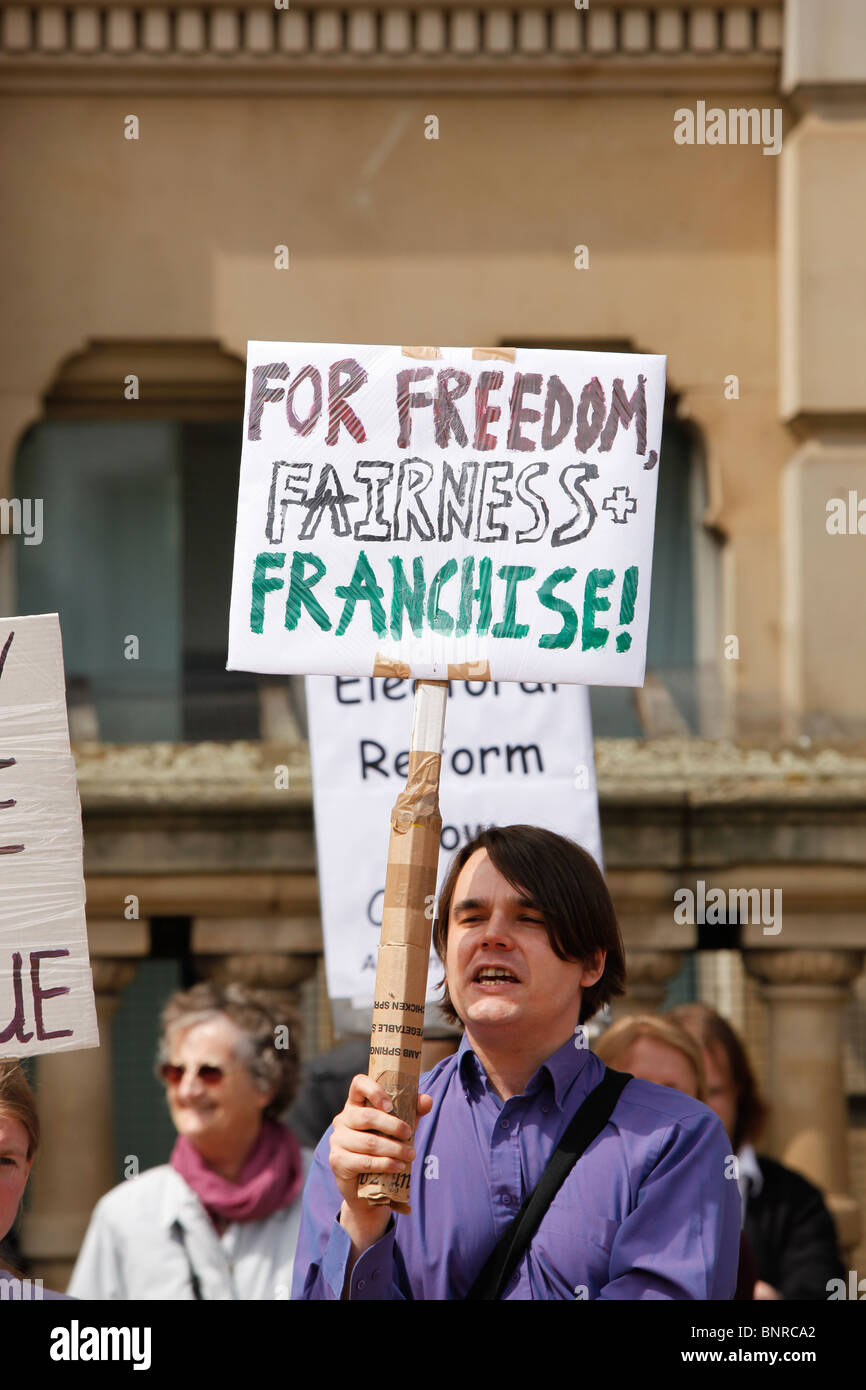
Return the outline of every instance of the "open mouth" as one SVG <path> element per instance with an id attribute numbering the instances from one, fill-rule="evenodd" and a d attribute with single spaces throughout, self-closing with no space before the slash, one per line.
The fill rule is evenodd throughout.
<path id="1" fill-rule="evenodd" d="M 486 966 L 479 969 L 473 978 L 473 983 L 481 986 L 486 989 L 506 988 L 519 982 L 518 978 L 507 968 Z"/>

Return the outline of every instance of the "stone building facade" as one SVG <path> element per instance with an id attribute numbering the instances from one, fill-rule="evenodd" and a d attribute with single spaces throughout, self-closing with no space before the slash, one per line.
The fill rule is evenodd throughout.
<path id="1" fill-rule="evenodd" d="M 668 446 L 684 459 L 678 508 L 689 561 L 654 578 L 672 608 L 687 589 L 686 614 L 662 634 L 646 688 L 597 745 L 606 861 L 629 952 L 631 992 L 623 1007 L 657 1006 L 698 941 L 672 918 L 673 891 L 688 884 L 783 890 L 784 928 L 776 937 L 745 926 L 735 951 L 697 953 L 696 987 L 737 1016 L 755 1050 L 774 1112 L 770 1148 L 826 1190 L 851 1267 L 866 1266 L 857 1206 L 866 1201 L 864 967 L 866 895 L 866 653 L 856 610 L 864 573 L 859 501 L 866 498 L 866 252 L 866 77 L 860 0 L 653 3 L 426 3 L 154 3 L 116 3 L 7 5 L 0 12 L 0 99 L 5 125 L 4 192 L 18 224 L 3 242 L 7 316 L 0 395 L 0 466 L 7 499 L 41 486 L 51 553 L 26 554 L 18 536 L 0 536 L 2 611 L 61 609 L 84 816 L 89 925 L 103 1040 L 100 1050 L 42 1059 L 37 1076 L 46 1138 L 21 1239 L 37 1273 L 62 1284 L 97 1196 L 120 1177 L 126 1147 L 112 1116 L 130 1102 L 112 1047 L 112 1021 L 152 964 L 173 959 L 174 980 L 212 972 L 299 989 L 308 1012 L 308 1051 L 327 1044 L 309 774 L 302 719 L 280 683 L 250 680 L 223 699 L 215 675 L 227 574 L 200 518 L 229 515 L 246 339 L 624 347 L 668 354 Z M 121 644 L 141 620 L 160 663 L 125 669 Z M 290 766 L 289 790 L 274 788 L 274 765 Z M 74 610 L 73 589 L 93 606 Z"/>

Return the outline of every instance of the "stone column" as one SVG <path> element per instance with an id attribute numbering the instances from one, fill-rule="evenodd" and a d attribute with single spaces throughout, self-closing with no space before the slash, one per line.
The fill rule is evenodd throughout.
<path id="1" fill-rule="evenodd" d="M 116 1183 L 113 1097 L 114 1093 L 112 1029 L 121 991 L 132 981 L 136 963 L 123 958 L 94 958 L 92 962 L 100 1042 L 99 1048 L 42 1055 L 37 1062 L 36 1092 L 42 1130 L 40 1146 L 30 1179 L 28 1206 L 22 1224 L 22 1245 L 25 1256 L 33 1263 L 33 1274 L 43 1279 L 45 1287 L 64 1291 L 96 1201 Z"/>
<path id="2" fill-rule="evenodd" d="M 612 1001 L 612 1010 L 615 1020 L 633 1014 L 658 1012 L 663 1002 L 669 981 L 675 976 L 681 967 L 684 954 L 682 950 L 653 950 L 628 947 L 626 955 L 627 981 L 627 994 L 622 998 Z"/>
<path id="3" fill-rule="evenodd" d="M 866 196 L 866 81 L 860 56 L 866 36 L 866 12 L 860 0 L 786 0 L 783 89 L 802 118 L 782 141 L 779 196 L 780 296 L 779 372 L 781 417 L 801 443 L 785 469 L 783 488 L 783 675 L 789 733 L 861 735 L 864 725 L 862 692 L 866 678 L 866 646 L 859 640 L 851 603 L 862 587 L 862 549 L 866 527 L 866 356 L 861 349 L 866 262 L 862 225 Z"/>
<path id="4" fill-rule="evenodd" d="M 300 985 L 316 973 L 316 959 L 315 955 L 260 952 L 227 954 L 219 956 L 196 956 L 196 965 L 203 975 L 221 985 L 231 982 L 243 984 L 256 989 L 271 991 L 287 996 L 296 1014 L 298 1030 L 302 1036 Z M 297 1039 L 293 1024 L 291 1047 L 304 1056 L 303 1037 Z"/>
<path id="5" fill-rule="evenodd" d="M 316 973 L 316 957 L 312 955 L 254 952 L 246 954 L 240 953 L 196 958 L 197 965 L 202 974 L 220 985 L 233 982 L 287 996 L 295 1013 L 295 1020 L 291 1023 L 289 1047 L 299 1056 L 303 1056 L 303 1022 L 301 1014 L 300 984 Z"/>
<path id="6" fill-rule="evenodd" d="M 768 1149 L 781 1161 L 804 1174 L 823 1190 L 837 1225 L 840 1246 L 848 1252 L 859 1243 L 860 1207 L 850 1194 L 850 1174 L 848 1156 L 848 1121 L 843 1068 L 842 1010 L 851 998 L 851 985 L 862 969 L 866 952 L 855 950 L 757 949 L 744 951 L 745 968 L 759 983 L 769 1011 L 768 1065 L 766 1095 L 771 1107 Z"/>
<path id="7" fill-rule="evenodd" d="M 199 918 L 193 920 L 192 946 L 196 967 L 203 976 L 221 984 L 233 981 L 252 987 L 287 993 L 294 1007 L 300 1009 L 300 985 L 316 973 L 318 959 L 322 953 L 321 928 L 318 920 L 303 918 Z M 301 1037 L 301 1055 L 305 1055 L 308 1045 Z"/>

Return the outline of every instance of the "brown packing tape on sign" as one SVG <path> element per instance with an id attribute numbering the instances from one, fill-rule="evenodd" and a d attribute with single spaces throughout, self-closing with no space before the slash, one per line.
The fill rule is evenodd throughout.
<path id="1" fill-rule="evenodd" d="M 408 679 L 411 677 L 411 667 L 407 662 L 378 653 L 375 657 L 372 673 L 373 677 Z"/>
<path id="2" fill-rule="evenodd" d="M 435 788 L 429 791 L 430 802 L 429 807 L 420 808 L 427 812 L 415 820 L 406 828 L 392 825 L 389 845 L 388 866 L 407 866 L 411 864 L 422 864 L 426 867 L 434 867 L 438 862 L 437 838 L 441 825 L 438 804 L 431 799 L 435 796 Z"/>
<path id="3" fill-rule="evenodd" d="M 491 678 L 489 663 L 486 659 L 473 661 L 449 664 L 447 670 L 449 680 L 489 682 Z"/>
<path id="4" fill-rule="evenodd" d="M 402 839 L 410 843 L 405 847 L 413 857 L 411 861 L 406 857 L 390 855 L 387 869 L 383 910 L 383 923 L 392 920 L 395 912 L 416 912 L 425 910 L 425 897 L 419 896 L 422 884 L 426 884 L 430 871 L 435 869 L 438 862 L 437 844 L 441 823 L 438 819 L 430 826 L 415 826 Z M 410 935 L 395 939 L 411 940 Z"/>
<path id="5" fill-rule="evenodd" d="M 432 916 L 435 888 L 429 888 L 430 877 L 435 875 L 438 858 L 437 852 L 440 829 L 424 827 L 410 832 L 416 840 L 418 859 L 413 863 L 388 861 L 381 929 L 381 944 L 401 942 L 407 950 L 417 949 L 411 942 L 423 939 L 425 950 L 429 950 L 427 943 Z M 424 835 L 424 842 L 418 839 Z"/>
<path id="6" fill-rule="evenodd" d="M 472 359 L 481 361 L 492 360 L 501 360 L 516 363 L 516 349 L 509 347 L 473 347 L 472 352 Z"/>
<path id="7" fill-rule="evenodd" d="M 409 753 L 409 767 L 406 786 L 398 795 L 391 813 L 391 824 L 393 833 L 404 834 L 414 825 L 431 825 L 435 819 L 440 827 L 438 797 L 441 755 L 414 750 Z"/>
<path id="8" fill-rule="evenodd" d="M 432 346 L 402 346 L 401 351 L 402 355 L 413 358 L 425 360 L 432 360 L 441 358 L 442 354 L 440 348 Z"/>

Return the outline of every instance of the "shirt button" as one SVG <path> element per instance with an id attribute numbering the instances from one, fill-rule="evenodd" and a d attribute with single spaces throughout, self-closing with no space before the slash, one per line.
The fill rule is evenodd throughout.
<path id="1" fill-rule="evenodd" d="M 513 1204 L 514 1199 L 512 1195 L 505 1191 L 502 1195 L 502 1200 L 504 1204 L 509 1206 Z"/>
<path id="2" fill-rule="evenodd" d="M 500 1122 L 500 1128 L 507 1130 L 510 1128 L 510 1121 L 506 1119 L 502 1119 Z"/>
<path id="3" fill-rule="evenodd" d="M 374 1282 L 378 1277 L 378 1271 L 374 1270 L 371 1274 L 371 1278 Z"/>
<path id="4" fill-rule="evenodd" d="M 356 1287 L 358 1291 L 362 1290 L 365 1286 L 365 1280 L 362 1279 L 357 1282 Z"/>
<path id="5" fill-rule="evenodd" d="M 541 1108 L 543 1114 L 548 1114 L 550 1110 L 550 1106 L 545 1104 Z"/>

